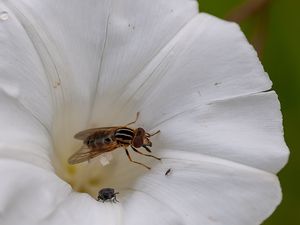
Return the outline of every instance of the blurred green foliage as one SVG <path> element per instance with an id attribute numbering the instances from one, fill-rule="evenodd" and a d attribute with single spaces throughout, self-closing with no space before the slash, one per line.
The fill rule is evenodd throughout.
<path id="1" fill-rule="evenodd" d="M 243 30 L 246 34 L 250 42 L 261 51 L 260 57 L 265 68 L 273 82 L 273 88 L 278 94 L 281 104 L 284 122 L 285 139 L 290 149 L 291 153 L 289 162 L 285 168 L 279 173 L 283 194 L 283 201 L 272 216 L 265 221 L 263 225 L 291 225 L 300 224 L 300 151 L 299 153 L 300 145 L 300 118 L 300 58 L 300 1 L 294 0 L 270 0 L 267 6 L 253 13 L 239 22 Z M 233 11 L 239 13 L 237 7 L 251 0 L 199 0 L 199 5 L 200 11 L 212 14 L 222 18 L 227 18 Z M 254 39 L 259 40 L 263 43 L 261 49 Z M 253 3 L 259 1 L 261 0 L 252 0 Z"/>

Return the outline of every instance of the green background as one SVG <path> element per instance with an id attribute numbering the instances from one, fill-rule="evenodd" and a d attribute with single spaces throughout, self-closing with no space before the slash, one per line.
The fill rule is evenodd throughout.
<path id="1" fill-rule="evenodd" d="M 239 22 L 249 41 L 257 47 L 254 37 L 264 43 L 260 56 L 265 69 L 273 82 L 273 88 L 277 93 L 280 99 L 284 122 L 285 139 L 289 147 L 291 152 L 289 161 L 286 167 L 279 173 L 283 194 L 283 198 L 282 202 L 272 216 L 263 223 L 265 225 L 296 225 L 300 224 L 300 154 L 300 138 L 299 134 L 300 122 L 300 55 L 300 0 L 274 0 L 269 2 L 265 7 L 261 7 Z M 199 8 L 201 12 L 206 12 L 222 18 L 233 18 L 228 15 L 238 14 L 242 14 L 239 7 L 243 4 L 250 4 L 246 7 L 250 8 L 255 3 L 264 0 L 199 0 Z"/>

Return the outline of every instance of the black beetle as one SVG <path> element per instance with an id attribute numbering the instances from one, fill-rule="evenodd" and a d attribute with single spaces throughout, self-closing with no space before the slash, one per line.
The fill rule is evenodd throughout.
<path id="1" fill-rule="evenodd" d="M 98 197 L 97 201 L 102 200 L 102 202 L 106 202 L 104 201 L 109 200 L 115 203 L 116 202 L 118 202 L 117 198 L 116 200 L 116 195 L 120 193 L 118 192 L 114 192 L 116 191 L 112 188 L 105 188 L 101 189 L 98 193 Z"/>

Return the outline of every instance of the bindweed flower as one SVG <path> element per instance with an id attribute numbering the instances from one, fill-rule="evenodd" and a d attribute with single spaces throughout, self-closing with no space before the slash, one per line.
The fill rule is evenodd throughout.
<path id="1" fill-rule="evenodd" d="M 197 2 L 189 0 L 154 1 L 122 0 L 21 0 L 0 0 L 0 149 L 0 224 L 42 225 L 47 224 L 97 225 L 101 224 L 144 225 L 202 225 L 218 224 L 227 225 L 252 225 L 259 224 L 272 213 L 281 200 L 281 191 L 276 173 L 287 163 L 288 151 L 283 138 L 282 119 L 276 93 L 270 89 L 272 84 L 253 50 L 236 24 L 223 21 L 207 14 L 199 14 Z M 110 155 L 72 166 L 67 163 L 68 157 L 81 147 L 82 143 L 72 137 L 75 133 L 88 128 L 124 125 L 134 120 L 136 112 L 140 112 L 140 119 L 131 127 L 142 127 L 148 132 L 162 131 L 151 138 L 153 154 L 162 158 L 161 162 L 131 152 L 131 157 L 152 167 L 149 171 L 139 165 L 129 162 L 123 148 L 112 151 Z M 117 203 L 96 201 L 98 191 L 103 188 L 112 188 L 119 192 Z"/>

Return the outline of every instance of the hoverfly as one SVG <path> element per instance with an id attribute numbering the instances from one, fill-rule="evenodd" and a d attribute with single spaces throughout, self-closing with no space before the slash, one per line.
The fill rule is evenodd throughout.
<path id="1" fill-rule="evenodd" d="M 146 151 L 151 152 L 150 147 L 152 147 L 152 143 L 149 138 L 160 132 L 160 130 L 152 134 L 147 133 L 144 129 L 140 127 L 136 129 L 129 128 L 128 126 L 135 123 L 139 116 L 138 112 L 135 121 L 134 121 L 123 126 L 105 127 L 89 129 L 82 131 L 74 135 L 75 139 L 83 140 L 83 146 L 68 159 L 68 164 L 75 164 L 87 161 L 104 153 L 112 151 L 122 146 L 125 150 L 128 158 L 131 162 L 144 166 L 148 169 L 152 169 L 142 163 L 132 160 L 127 148 L 130 146 L 132 150 L 140 154 L 145 156 L 152 157 L 158 160 L 162 160 L 155 156 L 141 152 L 137 148 L 143 147 Z"/>

